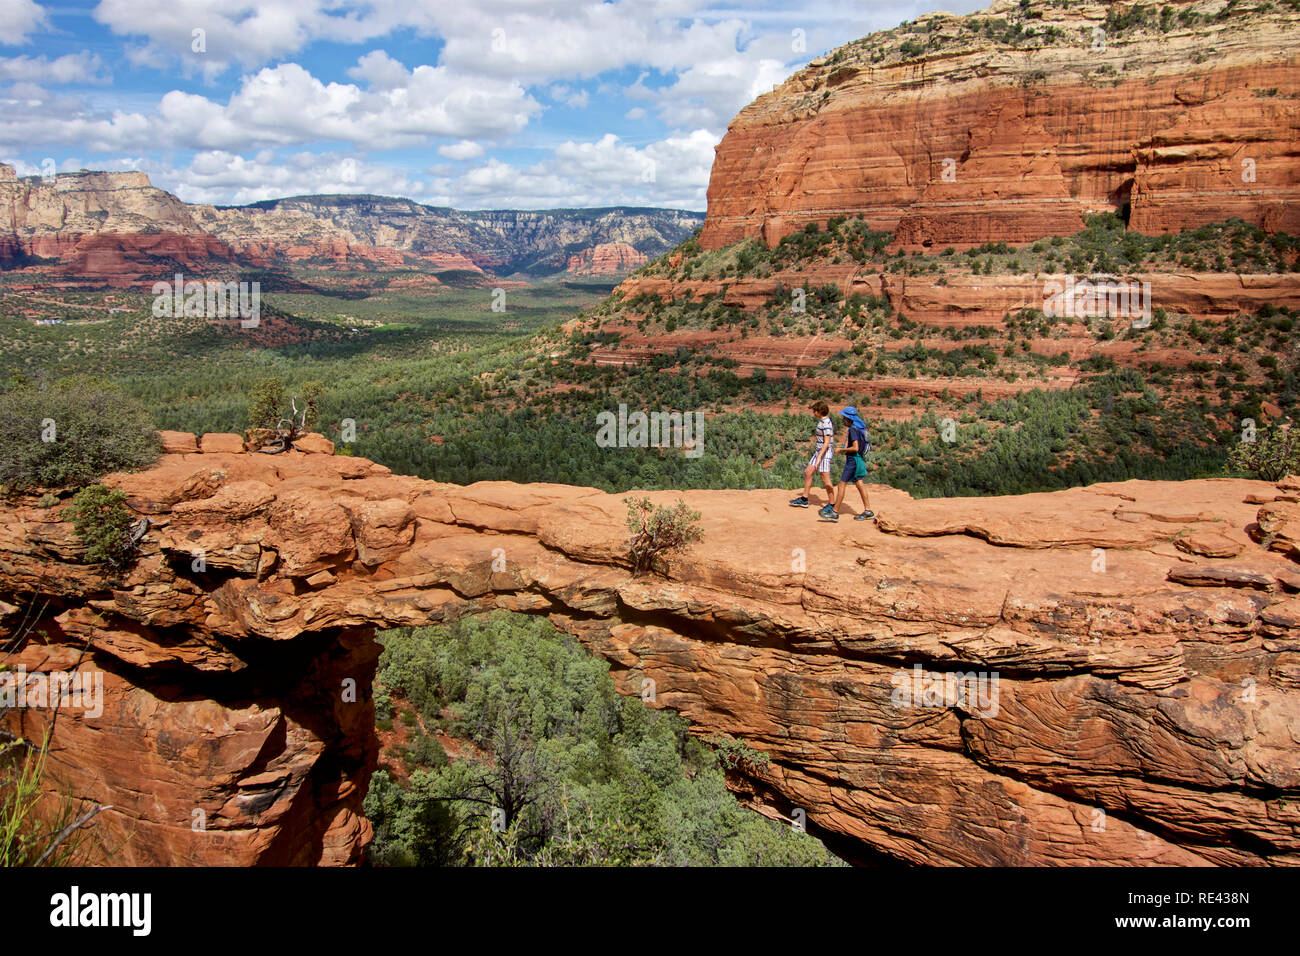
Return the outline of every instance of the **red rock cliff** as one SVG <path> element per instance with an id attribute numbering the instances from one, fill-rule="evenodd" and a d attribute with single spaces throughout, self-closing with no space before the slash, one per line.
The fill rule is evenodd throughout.
<path id="1" fill-rule="evenodd" d="M 615 275 L 629 272 L 648 262 L 648 257 L 629 244 L 621 243 L 602 243 L 571 256 L 568 261 L 566 271 L 577 274 L 606 275 Z"/>
<path id="2" fill-rule="evenodd" d="M 773 244 L 792 230 L 839 215 L 862 216 L 909 247 L 966 246 L 992 241 L 1021 242 L 1078 231 L 1084 215 L 1132 204 L 1131 227 L 1148 234 L 1174 231 L 1236 216 L 1274 231 L 1300 232 L 1300 42 L 1300 11 L 1279 4 L 1268 10 L 1187 0 L 1166 5 L 1171 12 L 1163 27 L 1154 12 L 1147 26 L 1121 28 L 1106 17 L 1125 13 L 1132 4 L 1032 2 L 1027 15 L 1015 0 L 1004 0 L 968 17 L 930 14 L 899 30 L 867 37 L 818 60 L 740 112 L 716 152 L 701 243 L 714 249 L 751 236 Z"/>
<path id="3" fill-rule="evenodd" d="M 376 754 L 370 687 L 378 648 L 368 637 L 374 627 L 417 625 L 492 607 L 545 615 L 611 662 L 621 689 L 639 694 L 644 677 L 656 681 L 658 705 L 680 710 L 698 733 L 730 733 L 771 757 L 761 776 L 732 782 L 768 814 L 803 808 L 810 823 L 848 845 L 916 864 L 1300 864 L 1300 572 L 1300 482 L 1131 482 L 1019 497 L 920 501 L 884 488 L 872 491 L 880 525 L 822 525 L 772 491 L 686 492 L 685 499 L 704 514 L 704 544 L 667 565 L 666 576 L 631 577 L 624 562 L 623 497 L 575 487 L 489 483 L 460 487 L 392 475 L 364 459 L 316 454 L 246 455 L 234 438 L 202 442 L 209 453 L 171 453 L 149 472 L 110 479 L 152 523 L 135 566 L 119 579 L 83 564 L 69 526 L 30 498 L 0 509 L 0 623 L 12 633 L 34 591 L 46 596 L 42 630 L 10 664 L 43 669 L 93 668 L 104 672 L 108 703 L 98 719 L 65 709 L 57 720 L 50 785 L 112 805 L 95 830 L 114 863 L 355 863 L 370 836 L 359 807 Z M 955 672 L 983 676 L 995 697 L 947 699 L 931 678 Z M 7 727 L 36 735 L 48 724 L 48 710 L 11 711 Z M 169 448 L 193 448 L 192 437 L 169 435 Z"/>

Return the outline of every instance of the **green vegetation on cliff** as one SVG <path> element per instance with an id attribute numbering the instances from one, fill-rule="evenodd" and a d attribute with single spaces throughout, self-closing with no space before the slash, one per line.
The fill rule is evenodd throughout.
<path id="1" fill-rule="evenodd" d="M 0 488 L 14 490 L 41 487 L 83 486 L 112 471 L 139 469 L 153 462 L 160 452 L 151 416 L 139 402 L 106 380 L 88 377 L 71 377 L 33 385 L 20 380 L 0 392 Z"/>
<path id="2" fill-rule="evenodd" d="M 793 308 L 800 267 L 812 277 L 828 265 L 930 275 L 941 285 L 950 276 L 1027 271 L 1182 269 L 1184 261 L 1276 272 L 1296 267 L 1296 240 L 1232 222 L 1159 238 L 1131 233 L 1117 216 L 1096 216 L 1081 233 L 1016 247 L 992 243 L 966 254 L 890 255 L 886 236 L 848 218 L 799 230 L 770 251 L 752 241 L 706 253 L 693 238 L 642 273 L 675 281 L 701 276 L 727 284 L 783 269 L 768 300 L 746 310 L 716 294 L 669 303 L 652 294 L 596 298 L 603 289 L 553 283 L 508 290 L 505 313 L 494 312 L 491 289 L 386 292 L 358 298 L 272 293 L 276 319 L 255 332 L 197 322 L 167 324 L 147 315 L 147 299 L 111 294 L 138 311 L 101 320 L 36 327 L 7 309 L 21 296 L 0 297 L 0 374 L 56 366 L 69 372 L 111 369 L 116 384 L 146 406 L 159 427 L 197 432 L 242 430 L 267 379 L 300 396 L 315 381 L 326 383 L 316 407 L 319 429 L 346 451 L 384 463 L 396 472 L 458 483 L 486 480 L 553 481 L 623 491 L 634 489 L 794 487 L 809 453 L 807 403 L 815 396 L 867 408 L 874 446 L 872 479 L 921 495 L 1030 493 L 1099 480 L 1219 475 L 1248 418 L 1262 423 L 1266 403 L 1293 417 L 1297 398 L 1296 316 L 1278 307 L 1211 322 L 1157 308 L 1146 329 L 1102 319 L 1052 318 L 1035 308 L 1022 309 L 992 326 L 929 326 L 897 311 L 887 297 L 860 292 L 846 297 L 833 282 L 809 281 L 801 314 Z M 737 361 L 692 338 L 635 353 L 625 341 L 630 326 L 652 335 L 710 329 L 733 341 L 749 336 L 836 342 L 791 378 L 740 369 Z M 700 411 L 705 417 L 702 453 L 692 458 L 676 447 L 597 447 L 597 415 L 624 405 L 634 410 Z M 13 435 L 39 435 L 39 407 L 13 417 L 11 402 L 0 413 Z M 6 441 L 9 458 L 43 456 L 49 449 Z"/>
<path id="3" fill-rule="evenodd" d="M 390 743 L 383 757 L 393 765 L 375 772 L 364 809 L 376 829 L 370 859 L 378 865 L 838 865 L 815 838 L 741 807 L 726 788 L 723 761 L 734 765 L 739 742 L 727 742 L 718 752 L 690 735 L 682 718 L 616 692 L 607 666 L 542 620 L 498 613 L 445 626 L 384 633 L 376 705 L 381 734 L 398 730 L 403 743 Z"/>

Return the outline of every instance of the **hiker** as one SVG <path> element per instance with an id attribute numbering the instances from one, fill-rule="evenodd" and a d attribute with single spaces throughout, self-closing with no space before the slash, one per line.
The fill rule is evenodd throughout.
<path id="1" fill-rule="evenodd" d="M 847 406 L 840 413 L 847 426 L 845 445 L 836 451 L 846 455 L 845 466 L 833 501 L 818 512 L 820 518 L 838 522 L 838 510 L 843 501 L 846 488 L 850 482 L 856 485 L 862 500 L 864 509 L 854 520 L 870 520 L 876 516 L 870 507 L 864 479 L 866 475 L 865 453 L 871 449 L 865 423 L 860 417 L 855 407 Z"/>
<path id="2" fill-rule="evenodd" d="M 831 419 L 829 406 L 823 401 L 816 401 L 809 407 L 819 417 L 814 434 L 815 449 L 812 457 L 804 471 L 805 481 L 802 495 L 789 502 L 791 506 L 807 508 L 810 503 L 810 495 L 815 474 L 820 473 L 822 483 L 827 495 L 827 506 L 834 500 L 834 487 L 830 476 L 834 451 L 834 426 Z"/>

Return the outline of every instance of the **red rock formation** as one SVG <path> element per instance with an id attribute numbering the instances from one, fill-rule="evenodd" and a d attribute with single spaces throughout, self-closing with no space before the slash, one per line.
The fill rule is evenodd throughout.
<path id="1" fill-rule="evenodd" d="M 872 489 L 880 523 L 827 526 L 787 507 L 783 491 L 686 492 L 686 501 L 703 513 L 704 542 L 651 577 L 632 578 L 625 565 L 622 497 L 588 489 L 490 482 L 464 488 L 397 476 L 361 458 L 290 454 L 167 454 L 152 471 L 110 479 L 152 523 L 135 566 L 119 579 L 82 564 L 70 527 L 29 497 L 0 509 L 0 612 L 12 630 L 28 593 L 50 596 L 41 634 L 11 664 L 103 671 L 108 697 L 102 717 L 60 713 L 49 786 L 114 805 L 95 828 L 116 863 L 345 863 L 357 860 L 370 833 L 359 807 L 376 756 L 370 686 L 378 647 L 366 638 L 372 627 L 418 625 L 489 607 L 544 614 L 612 662 L 621 690 L 639 694 L 644 677 L 656 681 L 656 705 L 680 710 L 698 733 L 729 733 L 770 756 L 769 766 L 738 786 L 773 813 L 802 807 L 815 827 L 907 862 L 964 864 L 1300 864 L 1300 667 L 1295 478 L 1279 486 L 1249 481 L 1130 482 L 1018 497 L 918 501 L 892 489 Z M 997 701 L 901 700 L 918 664 L 925 673 L 997 673 Z M 38 734 L 50 716 L 41 709 L 11 712 L 7 726 Z M 169 448 L 195 447 L 184 435 L 167 435 Z"/>
<path id="2" fill-rule="evenodd" d="M 836 215 L 863 215 L 875 229 L 892 230 L 907 247 L 966 246 L 992 241 L 1020 242 L 1078 231 L 1085 213 L 1115 209 L 1132 201 L 1132 227 L 1147 233 L 1170 232 L 1236 216 L 1274 231 L 1300 232 L 1300 117 L 1292 106 L 1300 92 L 1300 12 L 1289 7 L 1216 18 L 1222 4 L 1183 2 L 1171 6 L 1203 17 L 1195 26 L 1128 31 L 1109 37 L 1101 50 L 1091 40 L 1113 8 L 1102 4 L 1030 4 L 1035 17 L 1025 19 L 1016 0 L 1002 0 L 966 19 L 937 14 L 918 19 L 916 30 L 869 37 L 822 58 L 740 112 L 718 148 L 708 191 L 709 211 L 700 244 L 711 250 L 751 236 L 773 245 L 789 232 Z M 1013 43 L 986 37 L 983 24 L 999 17 L 1037 31 L 1058 29 L 1056 40 Z"/>
<path id="3" fill-rule="evenodd" d="M 374 264 L 399 267 L 405 263 L 405 256 L 401 250 L 354 244 L 340 238 L 307 243 L 286 243 L 273 240 L 237 240 L 230 245 L 243 258 L 251 262 L 268 263 L 280 257 L 290 260 L 322 259 L 338 265 L 358 261 L 363 265 Z"/>
<path id="4" fill-rule="evenodd" d="M 205 235 L 182 235 L 171 233 L 143 234 L 100 234 L 72 237 L 55 244 L 55 249 L 63 248 L 56 255 L 66 262 L 71 273 L 85 278 L 122 279 L 142 278 L 148 281 L 169 281 L 173 276 L 159 265 L 165 262 L 167 269 L 176 266 L 191 270 L 201 270 L 215 263 L 238 263 L 239 259 L 235 252 L 218 239 Z M 32 242 L 33 250 L 42 250 L 48 245 L 42 238 Z M 35 251 L 36 255 L 46 255 L 41 251 Z"/>
<path id="5" fill-rule="evenodd" d="M 315 268 L 457 270 L 483 275 L 485 269 L 555 268 L 557 252 L 588 244 L 603 250 L 598 268 L 646 261 L 631 244 L 668 249 L 697 224 L 699 214 L 670 210 L 603 209 L 593 216 L 581 211 L 532 212 L 498 211 L 462 212 L 423 206 L 409 200 L 371 196 L 305 196 L 242 207 L 191 206 L 150 184 L 146 174 L 89 172 L 18 178 L 13 168 L 0 163 L 0 265 L 24 264 L 27 255 L 55 261 L 45 269 L 94 280 L 111 279 L 122 285 L 150 265 L 196 264 L 195 256 L 207 251 L 209 260 L 258 268 L 289 267 L 305 261 Z"/>
<path id="6" fill-rule="evenodd" d="M 649 261 L 648 257 L 627 243 L 616 242 L 599 244 L 570 257 L 566 266 L 566 271 L 576 274 L 589 275 L 614 275 L 630 272 Z"/>
<path id="7" fill-rule="evenodd" d="M 723 304 L 751 310 L 768 303 L 778 288 L 809 288 L 827 283 L 835 283 L 846 296 L 859 293 L 884 297 L 896 311 L 931 325 L 981 325 L 1000 329 L 1005 315 L 1026 308 L 1043 309 L 1047 282 L 1065 283 L 1065 275 L 1032 274 L 983 276 L 955 272 L 945 275 L 911 277 L 845 265 L 818 269 L 815 276 L 805 272 L 782 272 L 763 278 L 683 280 L 641 275 L 627 279 L 619 286 L 624 302 L 651 293 L 666 302 L 701 299 L 707 295 L 720 296 Z M 1264 305 L 1300 309 L 1300 280 L 1291 274 L 1247 274 L 1186 271 L 1153 273 L 1140 272 L 1117 277 L 1126 282 L 1150 283 L 1150 304 L 1172 312 L 1206 318 L 1222 318 L 1244 312 L 1255 312 Z"/>
<path id="8" fill-rule="evenodd" d="M 1044 309 L 1044 284 L 1055 280 L 1061 288 L 1066 278 L 1062 275 L 985 276 L 951 275 L 941 285 L 939 278 L 886 275 L 856 279 L 851 290 L 885 295 L 893 307 L 911 318 L 936 325 L 975 324 L 999 328 L 1005 315 L 1026 308 Z M 1124 282 L 1150 283 L 1150 305 L 1170 312 L 1209 318 L 1223 318 L 1244 312 L 1252 313 L 1267 305 L 1300 309 L 1300 280 L 1285 274 L 1201 273 L 1182 271 L 1175 273 L 1138 273 L 1122 276 Z"/>
<path id="9" fill-rule="evenodd" d="M 0 266 L 20 261 L 25 258 L 26 252 L 16 237 L 0 235 Z"/>
<path id="10" fill-rule="evenodd" d="M 151 186 L 145 174 L 91 172 L 18 180 L 10 166 L 0 169 L 0 261 L 33 258 L 55 261 L 62 273 L 122 286 L 165 278 L 165 270 L 175 268 L 198 269 L 216 263 L 236 263 L 238 256 L 227 244 L 205 232 L 193 219 L 184 203 L 172 195 Z"/>

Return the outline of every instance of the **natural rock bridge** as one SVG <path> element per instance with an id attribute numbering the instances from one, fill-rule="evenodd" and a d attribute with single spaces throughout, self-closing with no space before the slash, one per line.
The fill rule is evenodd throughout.
<path id="1" fill-rule="evenodd" d="M 758 779 L 733 781 L 750 801 L 773 815 L 799 809 L 848 856 L 943 864 L 1300 863 L 1300 570 L 1296 567 L 1300 485 L 1244 481 L 1130 482 L 1012 498 L 915 500 L 886 488 L 872 491 L 881 522 L 828 525 L 788 507 L 782 491 L 685 492 L 704 517 L 705 542 L 669 563 L 667 576 L 633 577 L 626 568 L 623 496 L 564 486 L 484 483 L 466 488 L 399 476 L 364 459 L 323 454 L 250 455 L 212 435 L 194 452 L 192 436 L 171 434 L 157 468 L 109 479 L 151 523 L 138 561 L 119 579 L 83 563 L 70 525 L 29 497 L 0 509 L 0 599 L 5 633 L 14 634 L 27 608 L 45 609 L 41 626 L 10 664 L 30 671 L 94 667 L 103 672 L 106 702 L 98 719 L 64 708 L 56 719 L 49 786 L 113 806 L 95 822 L 103 851 L 113 863 L 341 864 L 359 861 L 370 833 L 360 805 L 378 754 L 370 687 L 378 655 L 373 629 L 424 624 L 494 607 L 544 615 L 611 662 L 620 688 L 632 694 L 653 678 L 657 705 L 679 710 L 698 732 L 731 734 L 771 757 Z M 943 700 L 899 701 L 918 664 L 926 672 L 996 672 L 996 708 Z M 39 737 L 50 711 L 11 710 L 7 728 Z"/>

